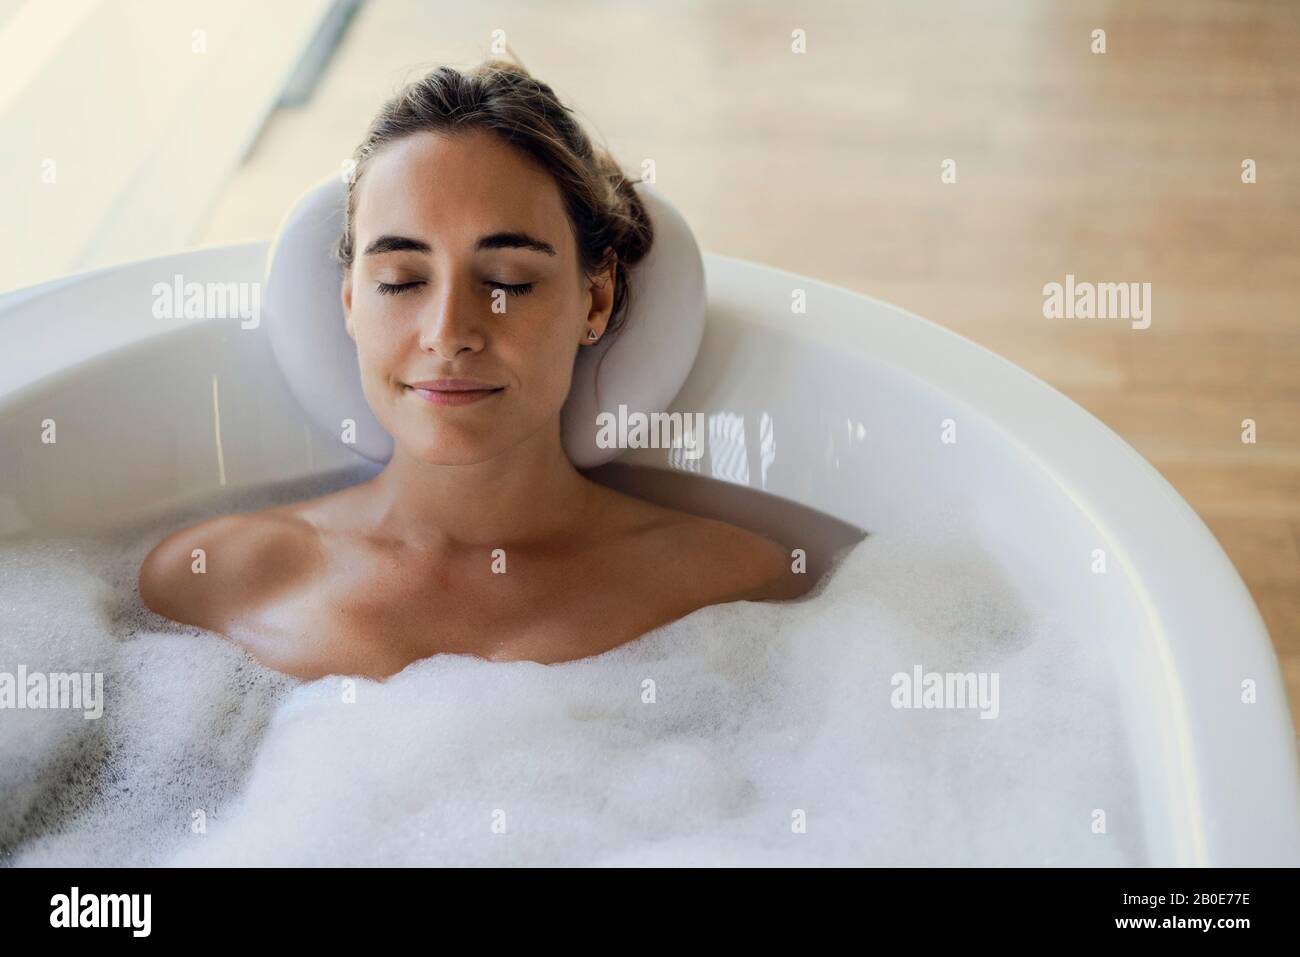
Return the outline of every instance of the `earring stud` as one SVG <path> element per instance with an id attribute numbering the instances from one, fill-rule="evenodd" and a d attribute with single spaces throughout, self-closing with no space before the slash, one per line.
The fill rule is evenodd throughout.
<path id="1" fill-rule="evenodd" d="M 599 338 L 596 333 L 594 329 L 590 330 L 587 337 L 589 341 L 595 341 Z"/>

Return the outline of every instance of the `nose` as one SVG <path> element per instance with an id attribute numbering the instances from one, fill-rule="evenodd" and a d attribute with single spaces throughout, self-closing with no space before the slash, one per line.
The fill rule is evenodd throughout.
<path id="1" fill-rule="evenodd" d="M 464 282 L 448 281 L 427 301 L 427 308 L 419 315 L 419 343 L 422 351 L 433 353 L 447 360 L 455 359 L 467 351 L 471 353 L 481 351 L 485 343 L 482 319 L 473 296 Z"/>

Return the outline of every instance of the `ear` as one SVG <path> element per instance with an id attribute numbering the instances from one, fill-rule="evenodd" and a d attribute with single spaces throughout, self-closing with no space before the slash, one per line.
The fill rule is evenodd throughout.
<path id="1" fill-rule="evenodd" d="M 352 328 L 351 317 L 352 293 L 352 276 L 350 268 L 344 268 L 341 289 L 341 297 L 345 320 L 345 327 L 348 334 L 355 342 L 355 335 Z"/>
<path id="2" fill-rule="evenodd" d="M 591 296 L 591 306 L 585 323 L 581 331 L 581 341 L 584 346 L 597 344 L 589 338 L 589 331 L 594 330 L 598 338 L 603 335 L 608 324 L 613 306 L 616 273 L 618 266 L 617 255 L 610 246 L 605 248 L 604 255 L 609 258 L 606 267 L 591 278 L 588 291 Z"/>

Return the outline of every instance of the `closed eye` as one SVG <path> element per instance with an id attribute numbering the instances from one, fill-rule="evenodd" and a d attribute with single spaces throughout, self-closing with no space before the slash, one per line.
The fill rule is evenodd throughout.
<path id="1" fill-rule="evenodd" d="M 501 289 L 507 292 L 507 294 L 514 296 L 527 294 L 532 290 L 534 283 L 511 284 L 489 281 L 488 285 L 495 289 Z"/>
<path id="2" fill-rule="evenodd" d="M 393 284 L 382 282 L 377 282 L 377 291 L 382 295 L 393 295 L 398 294 L 415 287 L 423 284 L 422 282 L 414 281 L 405 283 Z"/>
<path id="3" fill-rule="evenodd" d="M 394 295 L 399 294 L 423 284 L 420 280 L 404 283 L 394 284 L 382 282 L 377 282 L 377 291 L 382 295 Z M 510 295 L 515 296 L 527 294 L 532 290 L 534 283 L 511 284 L 489 281 L 487 285 L 494 289 L 502 289 Z"/>

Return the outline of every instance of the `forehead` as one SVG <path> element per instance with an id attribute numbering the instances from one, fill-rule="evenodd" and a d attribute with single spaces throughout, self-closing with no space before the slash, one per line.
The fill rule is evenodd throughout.
<path id="1" fill-rule="evenodd" d="M 499 231 L 524 231 L 551 242 L 562 256 L 570 254 L 571 229 L 558 187 L 550 173 L 487 130 L 449 135 L 430 132 L 413 133 L 385 146 L 368 160 L 357 186 L 354 220 L 357 247 L 363 248 L 370 237 L 392 234 L 424 239 L 434 246 L 471 246 L 482 235 Z"/>

